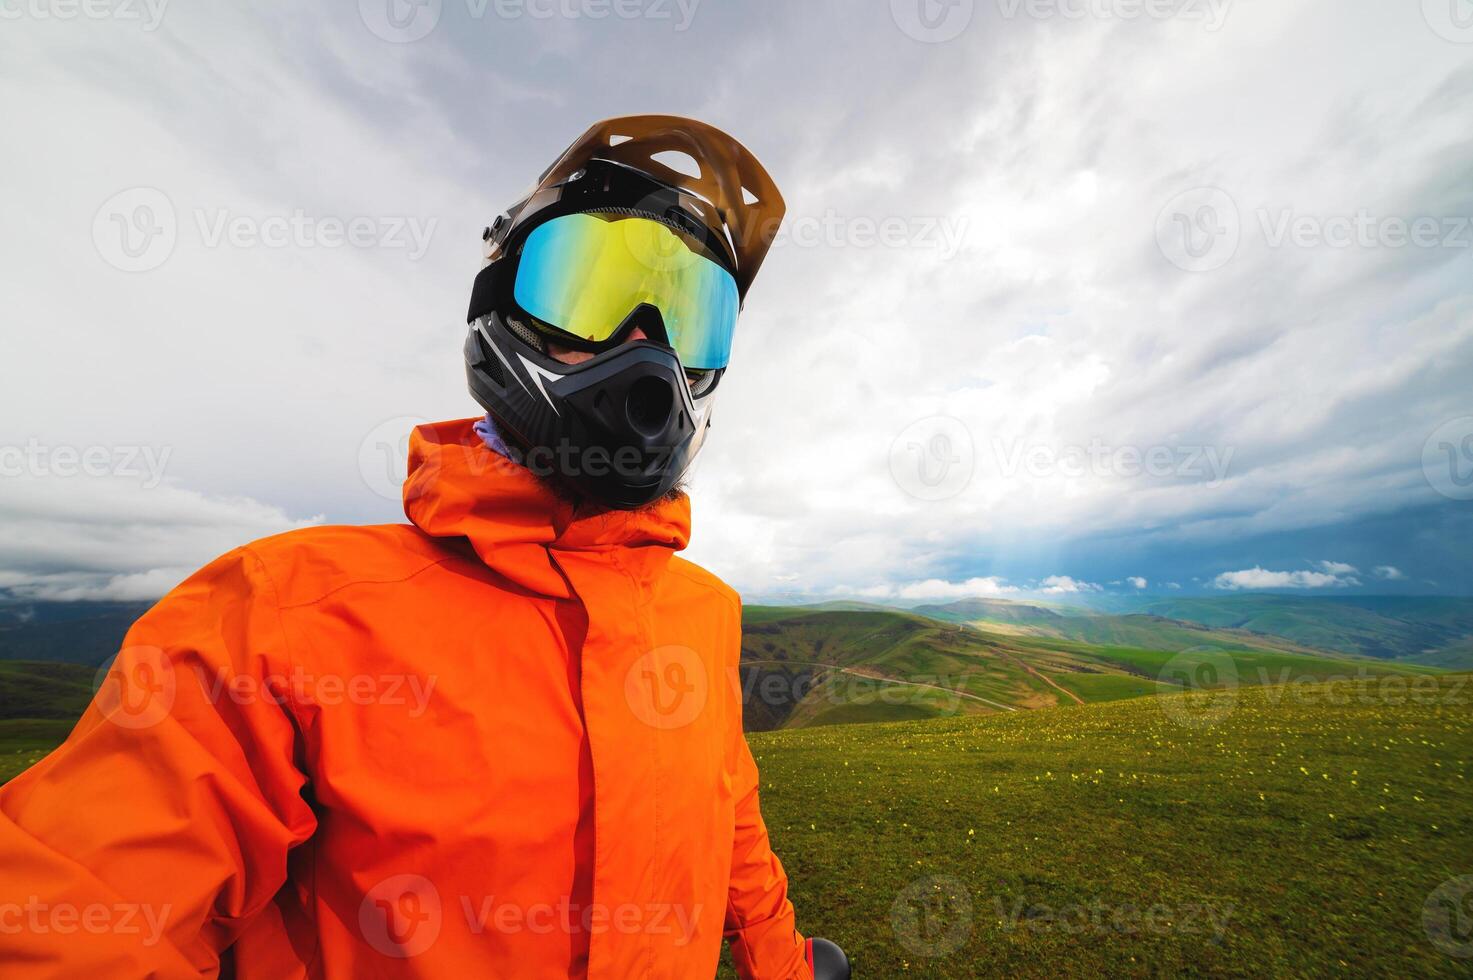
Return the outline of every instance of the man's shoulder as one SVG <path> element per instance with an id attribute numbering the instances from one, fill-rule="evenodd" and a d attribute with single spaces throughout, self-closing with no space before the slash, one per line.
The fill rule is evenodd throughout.
<path id="1" fill-rule="evenodd" d="M 741 604 L 739 593 L 717 576 L 704 568 L 678 556 L 673 556 L 669 566 L 669 571 L 680 580 L 729 604 L 739 613 Z"/>
<path id="2" fill-rule="evenodd" d="M 257 560 L 282 607 L 310 604 L 349 585 L 402 582 L 456 555 L 441 543 L 408 524 L 377 525 L 323 525 L 301 528 L 257 540 L 239 549 Z"/>

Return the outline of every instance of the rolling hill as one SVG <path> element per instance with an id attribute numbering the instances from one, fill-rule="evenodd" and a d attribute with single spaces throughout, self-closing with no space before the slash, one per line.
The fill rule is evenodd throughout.
<path id="1" fill-rule="evenodd" d="M 905 720 L 960 714 L 986 714 L 1137 697 L 1174 689 L 1186 679 L 1227 671 L 1233 684 L 1281 683 L 1293 679 L 1424 673 L 1431 668 L 1342 656 L 1309 649 L 1283 640 L 1239 631 L 1223 631 L 1151 617 L 1066 616 L 1009 603 L 1002 609 L 1015 617 L 999 632 L 991 622 L 949 622 L 911 611 L 877 609 L 855 610 L 750 606 L 745 609 L 741 676 L 747 730 L 763 731 L 838 723 Z M 968 604 L 954 613 L 973 616 L 980 607 Z"/>
<path id="2" fill-rule="evenodd" d="M 1463 669 L 1473 667 L 1473 599 L 1441 597 L 1347 596 L 1293 596 L 1248 594 L 1178 598 L 1108 596 L 1089 599 L 1090 606 L 1057 606 L 998 599 L 973 599 L 914 608 L 917 613 L 949 621 L 984 624 L 989 629 L 1013 629 L 1025 633 L 1099 643 L 1119 643 L 1151 648 L 1190 647 L 1195 642 L 1226 649 L 1239 644 L 1325 651 Z M 1194 628 L 1213 632 L 1192 634 Z"/>
<path id="3" fill-rule="evenodd" d="M 116 653 L 126 630 L 153 604 L 148 602 L 60 601 L 33 601 L 8 599 L 0 601 L 0 660 L 58 661 L 96 667 Z"/>

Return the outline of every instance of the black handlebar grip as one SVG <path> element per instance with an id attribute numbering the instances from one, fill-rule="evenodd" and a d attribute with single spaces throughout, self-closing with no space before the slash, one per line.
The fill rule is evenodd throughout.
<path id="1" fill-rule="evenodd" d="M 851 980 L 851 968 L 847 957 L 840 947 L 830 941 L 820 938 L 811 938 L 806 940 L 805 956 L 816 980 Z"/>

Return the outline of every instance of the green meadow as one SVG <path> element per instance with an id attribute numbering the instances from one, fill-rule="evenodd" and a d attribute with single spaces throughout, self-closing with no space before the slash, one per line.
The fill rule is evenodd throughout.
<path id="1" fill-rule="evenodd" d="M 1329 976 L 1467 976 L 1473 966 L 1473 935 L 1449 896 L 1467 903 L 1461 888 L 1434 895 L 1440 885 L 1473 872 L 1473 791 L 1467 772 L 1473 749 L 1473 684 L 1463 675 L 1409 684 L 1377 680 L 1177 693 L 1037 711 L 779 731 L 749 735 L 762 775 L 763 808 L 775 846 L 789 873 L 801 930 L 834 939 L 852 953 L 858 977 Z"/>

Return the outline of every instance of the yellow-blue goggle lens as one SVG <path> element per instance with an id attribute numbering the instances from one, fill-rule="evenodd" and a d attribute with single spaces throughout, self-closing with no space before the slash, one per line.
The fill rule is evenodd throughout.
<path id="1" fill-rule="evenodd" d="M 739 307 L 738 290 L 733 276 L 715 261 L 691 249 L 677 231 L 653 219 L 586 212 L 553 218 L 531 230 L 522 248 L 514 284 L 514 299 L 528 314 L 574 337 L 593 342 L 608 340 L 640 304 L 648 303 L 660 310 L 669 340 L 685 368 L 705 371 L 727 366 Z"/>

